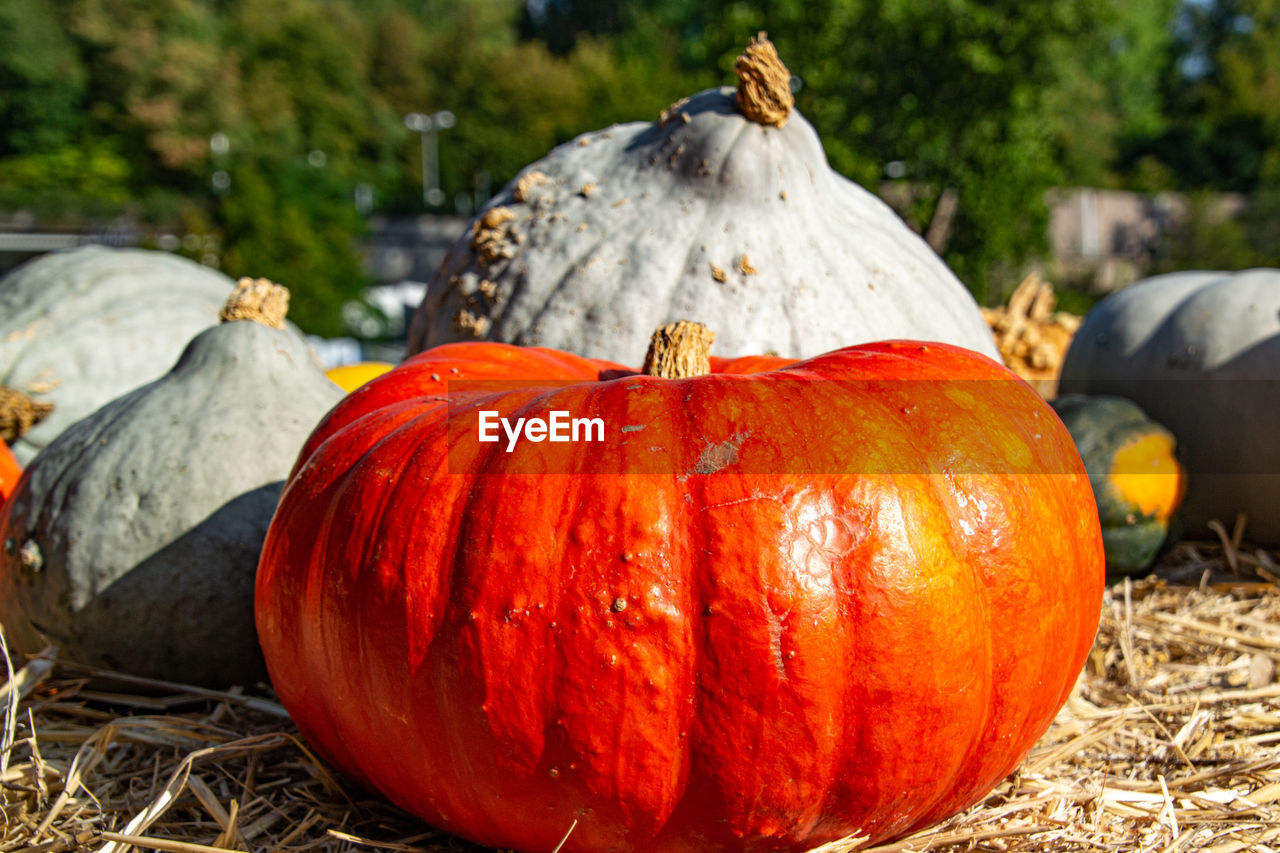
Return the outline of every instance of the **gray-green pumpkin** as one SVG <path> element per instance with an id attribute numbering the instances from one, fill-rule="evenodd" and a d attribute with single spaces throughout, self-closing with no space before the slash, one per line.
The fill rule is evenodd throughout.
<path id="1" fill-rule="evenodd" d="M 29 464 L 24 480 L 0 511 L 0 616 L 11 645 L 23 651 L 39 650 L 47 640 L 59 646 L 59 657 L 147 676 L 214 686 L 253 683 L 266 677 L 254 626 L 252 602 L 257 559 L 283 483 L 307 435 L 344 393 L 327 379 L 296 332 L 248 320 L 229 320 L 193 338 L 168 374 L 108 404 L 69 427 Z M 251 295 L 266 284 L 244 282 Z"/>
<path id="2" fill-rule="evenodd" d="M 235 283 L 227 276 L 181 257 L 158 251 L 88 247 L 47 254 L 19 267 L 0 280 L 0 384 L 29 394 L 38 402 L 54 404 L 51 413 L 13 443 L 14 454 L 24 465 L 65 428 L 112 399 L 157 378 L 170 368 L 187 343 L 196 333 L 217 323 L 218 313 Z"/>
<path id="3" fill-rule="evenodd" d="M 999 360 L 991 335 L 971 294 L 935 253 L 882 200 L 830 169 L 816 131 L 792 108 L 788 74 L 768 41 L 753 42 L 737 65 L 740 87 L 710 89 L 672 106 L 658 122 L 619 125 L 572 140 L 524 169 L 490 204 L 452 247 L 412 320 L 408 353 L 451 341 L 484 340 L 546 346 L 625 363 L 644 351 L 652 328 L 684 318 L 716 325 L 718 353 L 729 356 L 769 352 L 803 358 L 855 343 L 892 338 L 935 340 L 964 346 Z"/>
<path id="4" fill-rule="evenodd" d="M 1190 536 L 1212 536 L 1206 525 L 1216 518 L 1230 531 L 1239 513 L 1247 516 L 1246 538 L 1259 544 L 1280 545 L 1280 347 L 1280 269 L 1256 269 L 1237 272 L 1190 271 L 1145 279 L 1104 299 L 1087 314 L 1064 359 L 1059 386 L 1060 393 L 1124 396 L 1174 434 L 1187 475 L 1186 494 L 1180 515 Z"/>

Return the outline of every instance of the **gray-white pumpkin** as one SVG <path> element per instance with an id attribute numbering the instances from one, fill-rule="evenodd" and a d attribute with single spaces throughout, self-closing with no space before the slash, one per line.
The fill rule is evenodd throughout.
<path id="1" fill-rule="evenodd" d="M 1255 269 L 1239 272 L 1192 271 L 1158 276 L 1139 282 L 1104 299 L 1087 314 L 1064 359 L 1059 393 L 1107 394 L 1129 398 L 1175 435 L 1187 476 L 1187 491 L 1181 514 L 1190 535 L 1209 535 L 1205 525 L 1216 518 L 1230 531 L 1239 512 L 1248 515 L 1246 534 L 1251 541 L 1280 545 L 1280 359 L 1280 269 Z"/>
<path id="2" fill-rule="evenodd" d="M 478 339 L 547 346 L 628 364 L 644 351 L 653 328 L 686 318 L 715 326 L 719 356 L 772 352 L 803 358 L 851 344 L 888 338 L 937 339 L 999 357 L 974 299 L 944 263 L 882 200 L 830 169 L 816 131 L 790 107 L 789 75 L 769 43 L 753 42 L 737 65 L 740 87 L 711 89 L 670 107 L 658 122 L 624 124 L 581 136 L 524 169 L 486 208 L 452 247 L 413 318 L 408 354 L 447 342 Z"/>
<path id="3" fill-rule="evenodd" d="M 124 393 L 159 377 L 170 368 L 193 335 L 217 323 L 218 313 L 234 284 L 230 277 L 168 252 L 90 246 L 41 256 L 0 278 L 0 384 L 30 394 L 36 401 L 54 403 L 52 412 L 13 444 L 14 454 L 24 465 L 67 426 Z"/>
<path id="4" fill-rule="evenodd" d="M 283 483 L 307 435 L 344 393 L 316 366 L 304 341 L 293 331 L 244 320 L 227 322 L 196 335 L 167 375 L 112 402 L 67 428 L 27 467 L 26 478 L 0 511 L 0 615 L 11 644 L 24 651 L 38 650 L 46 640 L 56 643 L 63 658 L 153 677 L 216 686 L 252 683 L 265 677 L 253 619 L 253 587 L 258 556 Z"/>

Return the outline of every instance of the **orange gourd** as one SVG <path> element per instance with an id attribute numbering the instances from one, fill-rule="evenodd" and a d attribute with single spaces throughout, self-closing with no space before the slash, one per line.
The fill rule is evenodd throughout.
<path id="1" fill-rule="evenodd" d="M 6 443 L 0 441 L 0 504 L 5 500 L 15 487 L 23 470 Z"/>
<path id="2" fill-rule="evenodd" d="M 260 560 L 256 592 L 258 630 L 275 688 L 308 740 L 336 765 L 437 826 L 491 847 L 550 851 L 571 827 L 564 851 L 800 850 L 856 833 L 875 843 L 940 820 L 979 799 L 1010 772 L 1050 723 L 1075 681 L 1097 628 L 1104 574 L 1101 538 L 1089 480 L 1065 428 L 1033 390 L 989 359 L 953 346 L 899 341 L 852 347 L 797 363 L 767 357 L 710 361 L 711 374 L 666 379 L 558 351 L 484 343 L 444 345 L 419 354 L 345 398 L 311 435 L 287 484 Z M 561 411 L 604 422 L 604 440 L 489 442 L 479 442 L 481 412 L 529 419 Z"/>

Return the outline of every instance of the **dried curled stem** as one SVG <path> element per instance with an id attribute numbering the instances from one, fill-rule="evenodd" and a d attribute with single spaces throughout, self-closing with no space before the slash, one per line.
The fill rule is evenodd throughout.
<path id="1" fill-rule="evenodd" d="M 8 387 L 0 387 L 0 439 L 11 445 L 26 432 L 45 418 L 53 411 L 54 405 L 49 402 L 36 401 L 24 392 Z"/>
<path id="2" fill-rule="evenodd" d="M 710 373 L 709 351 L 716 334 L 702 324 L 683 320 L 661 326 L 653 333 L 643 367 L 643 374 L 664 378 L 687 378 Z"/>
<path id="3" fill-rule="evenodd" d="M 274 328 L 282 329 L 288 309 L 290 295 L 287 288 L 262 278 L 254 279 L 245 277 L 240 279 L 219 315 L 220 321 L 225 323 L 240 320 L 249 320 Z"/>
<path id="4" fill-rule="evenodd" d="M 794 97 L 790 88 L 791 74 L 781 61 L 774 46 L 767 38 L 766 33 L 762 32 L 749 43 L 735 62 L 734 70 L 739 80 L 736 97 L 738 110 L 747 118 L 760 124 L 778 127 L 784 126 L 794 103 Z"/>

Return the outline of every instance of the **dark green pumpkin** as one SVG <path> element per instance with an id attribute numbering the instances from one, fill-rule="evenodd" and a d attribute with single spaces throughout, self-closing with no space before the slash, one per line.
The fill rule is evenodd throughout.
<path id="1" fill-rule="evenodd" d="M 1102 530 L 1108 573 L 1133 574 L 1149 567 L 1169 535 L 1184 493 L 1185 474 L 1175 455 L 1176 443 L 1171 432 L 1149 418 L 1141 408 L 1128 399 L 1110 396 L 1064 395 L 1051 404 L 1070 432 L 1087 469 L 1096 499 Z"/>

